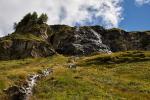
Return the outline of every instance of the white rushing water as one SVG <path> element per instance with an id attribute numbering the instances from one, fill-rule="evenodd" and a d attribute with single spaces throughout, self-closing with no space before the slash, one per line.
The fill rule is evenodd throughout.
<path id="1" fill-rule="evenodd" d="M 4 90 L 4 92 L 10 96 L 11 96 L 12 100 L 15 100 L 13 99 L 18 100 L 30 100 L 30 97 L 32 94 L 33 89 L 39 79 L 40 80 L 42 78 L 47 76 L 53 72 L 52 69 L 48 69 L 41 71 L 41 73 L 40 74 L 36 74 L 28 75 L 28 77 L 26 81 L 26 84 L 24 84 L 20 86 L 14 86 L 16 85 L 9 87 L 9 88 Z"/>
<path id="2" fill-rule="evenodd" d="M 101 36 L 101 35 L 94 30 L 90 28 L 91 32 L 96 36 L 98 40 L 97 41 L 98 43 L 102 43 Z"/>

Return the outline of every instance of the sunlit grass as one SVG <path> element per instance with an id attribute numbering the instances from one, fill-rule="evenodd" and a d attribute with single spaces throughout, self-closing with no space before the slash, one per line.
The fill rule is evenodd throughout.
<path id="1" fill-rule="evenodd" d="M 26 77 L 30 74 L 36 73 L 40 70 L 48 68 L 50 68 L 55 65 L 58 64 L 64 64 L 62 63 L 66 62 L 67 56 L 66 58 L 60 55 L 56 55 L 51 57 L 45 58 L 34 58 L 36 59 L 31 58 L 19 60 L 2 61 L 0 61 L 0 95 L 3 95 L 2 90 L 12 85 L 17 84 L 18 84 L 19 81 L 25 80 Z"/>
<path id="2" fill-rule="evenodd" d="M 56 55 L 52 57 L 46 58 L 26 59 L 22 60 L 4 61 L 0 61 L 0 89 L 2 90 L 10 85 L 15 84 L 17 81 L 22 80 L 30 73 L 37 72 L 42 69 L 49 67 L 53 68 L 54 70 L 53 74 L 41 80 L 34 89 L 34 93 L 31 99 L 34 100 L 149 100 L 150 98 L 150 52 L 133 51 L 124 52 L 114 53 L 110 55 L 106 54 L 94 54 L 90 56 L 82 57 L 76 60 L 77 68 L 73 68 L 71 69 L 66 66 L 67 62 L 72 58 L 59 55 Z M 0 94 L 5 95 L 1 91 Z"/>

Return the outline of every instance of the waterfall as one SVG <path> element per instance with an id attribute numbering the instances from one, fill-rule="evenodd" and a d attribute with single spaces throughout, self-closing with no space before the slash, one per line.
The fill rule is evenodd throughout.
<path id="1" fill-rule="evenodd" d="M 97 40 L 98 43 L 102 43 L 101 37 L 100 34 L 99 34 L 94 30 L 90 28 L 91 32 L 98 38 L 98 42 Z"/>

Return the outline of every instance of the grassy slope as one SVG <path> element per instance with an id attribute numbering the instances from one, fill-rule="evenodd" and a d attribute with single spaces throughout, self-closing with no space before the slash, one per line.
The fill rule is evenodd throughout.
<path id="1" fill-rule="evenodd" d="M 37 84 L 37 85 L 34 91 L 33 100 L 89 100 L 128 100 L 149 100 L 150 98 L 150 52 L 119 52 L 121 53 L 116 53 L 109 55 L 103 54 L 97 54 L 86 57 L 82 57 L 78 59 L 76 63 L 78 65 L 76 69 L 69 69 L 66 65 L 69 57 L 64 57 L 59 55 L 48 58 L 28 59 L 16 61 L 0 61 L 0 89 L 2 90 L 10 85 L 15 83 L 19 80 L 23 80 L 28 73 L 36 72 L 44 67 L 53 67 L 54 73 Z M 1 96 L 3 94 L 1 90 Z"/>
<path id="2" fill-rule="evenodd" d="M 43 69 L 50 68 L 48 67 L 55 66 L 57 64 L 61 64 L 65 62 L 67 58 L 64 57 L 60 55 L 56 55 L 48 58 L 37 58 L 33 59 L 31 58 L 19 60 L 4 61 L 0 61 L 0 100 L 3 100 L 5 97 L 2 91 L 4 89 L 10 86 L 15 84 L 17 85 L 25 79 L 28 74 L 38 73 L 37 72 Z"/>

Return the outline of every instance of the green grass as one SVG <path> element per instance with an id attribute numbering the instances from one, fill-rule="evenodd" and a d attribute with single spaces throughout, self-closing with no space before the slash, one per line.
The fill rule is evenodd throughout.
<path id="1" fill-rule="evenodd" d="M 44 41 L 42 37 L 34 35 L 30 33 L 25 33 L 27 34 L 13 34 L 12 37 L 16 39 L 30 40 L 43 41 Z"/>
<path id="2" fill-rule="evenodd" d="M 0 61 L 0 99 L 1 100 L 2 100 L 1 97 L 2 98 L 4 94 L 3 94 L 2 90 L 12 85 L 17 84 L 15 85 L 20 84 L 21 81 L 25 80 L 25 79 L 29 73 L 30 74 L 36 73 L 40 70 L 48 68 L 53 66 L 57 64 L 62 64 L 66 62 L 67 56 L 66 58 L 60 55 L 54 55 L 54 56 L 46 58 L 34 58 L 36 59 L 30 58 L 19 60 L 2 61 Z"/>
<path id="3" fill-rule="evenodd" d="M 35 41 L 44 42 L 44 39 L 42 37 L 34 35 L 35 34 L 27 33 L 22 34 L 24 33 L 14 33 L 12 34 L 7 36 L 1 39 L 4 39 L 0 42 L 2 43 L 7 42 L 5 43 L 10 43 L 11 41 L 11 39 L 17 39 L 27 41 Z"/>
<path id="4" fill-rule="evenodd" d="M 136 62 L 149 61 L 150 59 L 150 54 L 149 52 L 135 51 L 129 51 L 125 52 L 113 53 L 111 55 L 107 54 L 98 54 L 91 56 L 87 57 L 83 57 L 85 58 L 80 62 L 78 63 L 86 66 L 88 66 L 94 64 L 100 65 L 101 64 L 107 65 L 108 64 L 112 64 L 127 63 Z"/>
<path id="5" fill-rule="evenodd" d="M 29 72 L 30 73 L 37 72 L 45 67 L 52 67 L 54 70 L 53 74 L 41 80 L 36 86 L 34 90 L 33 97 L 32 95 L 31 100 L 149 100 L 150 98 L 150 52 L 138 51 L 130 51 L 126 52 L 114 53 L 110 55 L 106 54 L 94 54 L 90 56 L 82 57 L 76 60 L 77 68 L 73 69 L 68 68 L 66 64 L 72 58 L 59 55 L 47 58 L 43 58 L 31 59 L 32 58 L 22 60 L 4 61 L 0 61 L 0 79 L 1 99 L 4 95 L 1 90 L 7 87 L 11 84 L 16 84 L 19 80 L 23 80 Z"/>

